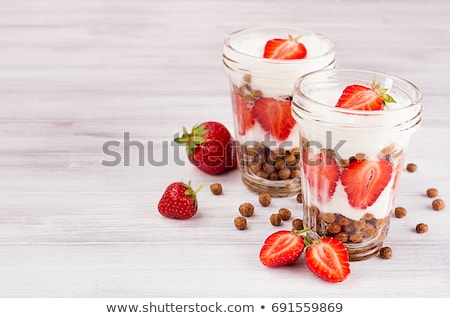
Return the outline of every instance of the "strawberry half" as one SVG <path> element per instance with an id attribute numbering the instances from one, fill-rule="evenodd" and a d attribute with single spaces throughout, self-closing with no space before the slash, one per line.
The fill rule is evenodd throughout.
<path id="1" fill-rule="evenodd" d="M 305 262 L 308 268 L 316 275 L 326 281 L 334 283 L 341 282 L 349 276 L 350 272 L 350 265 L 348 252 L 343 243 L 339 240 L 335 238 L 330 238 L 326 237 L 312 243 L 307 249 L 305 253 Z"/>
<path id="2" fill-rule="evenodd" d="M 292 231 L 286 230 L 281 230 L 274 233 L 267 237 L 260 251 L 260 260 L 263 265 L 270 267 L 275 267 L 289 265 L 298 260 L 302 253 L 304 248 L 303 236 L 294 234 Z"/>
<path id="3" fill-rule="evenodd" d="M 196 214 L 198 207 L 196 196 L 198 192 L 203 187 L 201 186 L 196 190 L 194 191 L 191 186 L 191 182 L 187 183 L 179 182 L 174 182 L 169 185 L 165 190 L 158 204 L 158 210 L 160 214 L 164 216 L 169 218 L 180 219 L 188 219 L 192 217 Z"/>
<path id="4" fill-rule="evenodd" d="M 255 121 L 253 117 L 251 109 L 245 101 L 242 95 L 241 95 L 233 91 L 232 96 L 232 103 L 234 107 L 234 110 L 237 122 L 238 132 L 239 135 L 245 135 L 248 130 L 253 127 Z"/>
<path id="5" fill-rule="evenodd" d="M 264 58 L 281 59 L 301 59 L 306 57 L 307 51 L 304 45 L 298 41 L 301 36 L 294 37 L 289 34 L 288 39 L 277 38 L 269 40 L 265 45 L 263 56 Z"/>
<path id="6" fill-rule="evenodd" d="M 365 159 L 360 161 L 356 160 L 350 162 L 346 168 L 341 172 L 341 181 L 347 194 L 349 204 L 355 208 L 364 209 L 374 204 L 391 179 L 391 176 L 393 169 L 390 163 L 384 159 L 373 161 Z"/>
<path id="7" fill-rule="evenodd" d="M 259 122 L 262 128 L 276 138 L 282 141 L 287 139 L 293 127 L 295 126 L 296 122 L 292 116 L 291 111 L 291 101 L 271 98 L 267 98 L 263 97 L 255 100 L 252 110 L 253 117 Z"/>
<path id="8" fill-rule="evenodd" d="M 306 178 L 313 194 L 319 202 L 326 202 L 330 200 L 334 193 L 340 176 L 340 173 L 338 165 L 334 157 L 325 151 L 316 155 L 312 158 L 308 155 L 308 151 L 304 151 L 302 162 Z"/>
<path id="9" fill-rule="evenodd" d="M 343 91 L 336 105 L 336 107 L 344 108 L 354 110 L 370 110 L 368 111 L 382 110 L 386 107 L 386 103 L 395 103 L 395 100 L 387 92 L 388 89 L 381 87 L 381 84 L 376 82 L 375 78 L 374 78 L 372 86 L 368 87 L 360 85 L 351 85 L 346 87 Z"/>

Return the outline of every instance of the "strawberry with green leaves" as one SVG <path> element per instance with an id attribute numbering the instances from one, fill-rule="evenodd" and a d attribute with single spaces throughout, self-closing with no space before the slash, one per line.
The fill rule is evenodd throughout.
<path id="1" fill-rule="evenodd" d="M 341 182 L 347 195 L 349 203 L 352 207 L 363 209 L 373 205 L 390 181 L 393 170 L 392 166 L 389 161 L 384 159 L 372 160 L 365 159 L 363 160 L 352 160 L 344 169 L 341 174 Z"/>
<path id="2" fill-rule="evenodd" d="M 270 40 L 266 42 L 264 49 L 263 58 L 280 59 L 289 60 L 292 59 L 302 59 L 306 57 L 307 53 L 306 47 L 302 43 L 298 41 L 301 36 L 294 37 L 289 35 L 287 39 L 281 38 L 275 38 Z"/>
<path id="3" fill-rule="evenodd" d="M 198 204 L 196 196 L 202 187 L 201 185 L 197 190 L 194 191 L 191 186 L 191 182 L 186 183 L 180 182 L 174 182 L 168 185 L 158 203 L 158 210 L 160 214 L 166 217 L 176 219 L 188 219 L 192 217 L 196 214 L 198 208 Z"/>
<path id="4" fill-rule="evenodd" d="M 257 120 L 263 129 L 279 140 L 282 141 L 287 139 L 296 123 L 291 113 L 291 101 L 286 99 L 278 99 L 263 97 L 255 100 L 252 110 L 253 117 Z"/>
<path id="5" fill-rule="evenodd" d="M 381 84 L 376 82 L 376 80 L 374 77 L 371 87 L 362 86 L 357 84 L 348 86 L 344 89 L 336 105 L 336 107 L 348 109 L 352 110 L 356 110 L 373 111 L 382 110 L 386 107 L 387 103 L 395 103 L 394 98 L 387 93 L 388 89 L 381 87 Z"/>
<path id="6" fill-rule="evenodd" d="M 237 160 L 235 150 L 235 142 L 228 129 L 221 123 L 213 121 L 209 121 L 196 125 L 189 133 L 183 126 L 183 135 L 174 139 L 175 143 L 186 144 L 186 151 L 189 161 L 200 170 L 208 174 L 214 175 L 237 168 Z"/>

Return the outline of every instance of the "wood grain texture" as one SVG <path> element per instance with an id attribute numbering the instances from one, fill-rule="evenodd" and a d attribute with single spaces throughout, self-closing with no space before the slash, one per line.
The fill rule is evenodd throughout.
<path id="1" fill-rule="evenodd" d="M 424 191 L 429 187 L 439 187 L 441 197 L 450 204 L 449 164 L 450 158 L 449 123 L 450 25 L 450 4 L 447 0 L 421 1 L 414 0 L 388 1 L 302 1 L 114 0 L 28 0 L 1 1 L 0 9 L 0 297 L 390 297 L 450 297 L 450 213 L 448 208 L 440 212 L 433 212 Z M 301 218 L 301 206 L 292 198 L 276 199 L 270 207 L 257 209 L 246 231 L 235 231 L 233 223 L 239 204 L 246 201 L 257 204 L 257 197 L 243 186 L 236 171 L 220 176 L 207 176 L 188 164 L 183 150 L 170 142 L 183 125 L 190 126 L 205 120 L 218 120 L 233 130 L 228 81 L 221 60 L 223 38 L 235 29 L 268 23 L 294 25 L 324 33 L 336 43 L 337 67 L 364 68 L 388 72 L 407 78 L 419 86 L 424 95 L 425 110 L 422 127 L 413 137 L 407 159 L 420 167 L 415 173 L 403 172 L 397 202 L 408 209 L 408 217 L 393 220 L 386 243 L 395 250 L 392 260 L 372 259 L 352 264 L 352 274 L 343 284 L 331 285 L 312 276 L 301 259 L 294 267 L 267 270 L 258 261 L 259 248 L 265 237 L 275 230 L 268 221 L 269 214 L 281 207 L 289 207 Z M 205 185 L 199 196 L 200 209 L 196 217 L 188 221 L 169 220 L 160 216 L 155 209 L 160 196 L 167 184 L 178 179 L 192 180 L 194 185 Z M 101 161 L 112 159 L 103 153 L 102 145 L 111 139 L 123 143 L 125 131 L 132 139 L 146 143 L 143 165 L 139 165 L 138 148 L 131 148 L 130 166 L 105 167 Z M 213 196 L 207 187 L 214 182 L 221 182 L 225 190 L 223 196 Z M 430 232 L 420 235 L 413 231 L 418 222 L 429 223 Z M 162 161 L 167 155 L 167 165 L 150 164 L 147 160 Z M 185 164 L 177 164 L 175 157 Z"/>

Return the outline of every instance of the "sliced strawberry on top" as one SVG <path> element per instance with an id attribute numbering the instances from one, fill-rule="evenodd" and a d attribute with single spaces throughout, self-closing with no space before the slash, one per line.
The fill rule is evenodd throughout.
<path id="1" fill-rule="evenodd" d="M 354 110 L 367 110 L 371 111 L 378 110 L 383 110 L 387 103 L 395 103 L 395 100 L 387 92 L 388 89 L 381 87 L 381 84 L 377 83 L 375 79 L 374 80 L 372 86 L 368 87 L 360 85 L 351 85 L 346 87 L 343 91 L 336 105 L 336 107 L 344 108 Z"/>
<path id="2" fill-rule="evenodd" d="M 298 41 L 301 36 L 294 37 L 290 35 L 287 39 L 277 38 L 272 39 L 268 41 L 265 45 L 263 56 L 264 58 L 281 59 L 301 59 L 305 57 L 307 53 L 306 47 Z"/>
<path id="3" fill-rule="evenodd" d="M 253 117 L 252 112 L 249 106 L 245 101 L 243 96 L 233 91 L 232 96 L 232 101 L 237 122 L 238 132 L 239 135 L 244 135 L 249 129 L 253 127 L 255 121 Z"/>
<path id="4" fill-rule="evenodd" d="M 355 208 L 364 209 L 374 204 L 391 179 L 393 169 L 390 163 L 384 159 L 373 161 L 365 159 L 360 161 L 356 160 L 350 162 L 348 166 L 341 172 L 341 181 L 347 194 L 349 204 Z"/>
<path id="5" fill-rule="evenodd" d="M 273 136 L 282 141 L 287 139 L 293 127 L 295 126 L 296 122 L 292 116 L 291 111 L 291 101 L 287 100 L 282 100 L 271 98 L 267 98 L 263 97 L 255 100 L 252 110 L 253 117 L 258 121 L 264 130 L 268 132 Z"/>
<path id="6" fill-rule="evenodd" d="M 286 230 L 280 230 L 268 236 L 265 241 L 260 251 L 260 260 L 263 265 L 270 267 L 274 267 L 288 265 L 292 264 L 300 258 L 304 248 L 304 242 L 302 236 L 294 234 L 292 231 Z"/>
<path id="7" fill-rule="evenodd" d="M 305 262 L 308 268 L 316 275 L 326 281 L 335 283 L 344 281 L 350 274 L 350 265 L 348 252 L 343 243 L 339 239 L 326 237 L 314 242 L 308 247 L 305 253 Z"/>
<path id="8" fill-rule="evenodd" d="M 328 202 L 334 193 L 340 176 L 339 168 L 334 156 L 330 155 L 325 152 L 321 152 L 312 157 L 308 155 L 308 151 L 304 151 L 302 161 L 307 181 L 311 188 L 311 191 L 318 201 L 319 202 Z"/>

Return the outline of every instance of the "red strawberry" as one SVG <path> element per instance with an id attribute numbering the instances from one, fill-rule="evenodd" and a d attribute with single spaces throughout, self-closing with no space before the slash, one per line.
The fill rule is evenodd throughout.
<path id="1" fill-rule="evenodd" d="M 350 85 L 345 88 L 336 105 L 336 107 L 344 108 L 354 110 L 383 110 L 387 103 L 395 103 L 393 97 L 387 94 L 387 89 L 380 86 L 382 85 L 376 82 L 374 77 L 373 85 L 369 87 L 358 85 Z"/>
<path id="2" fill-rule="evenodd" d="M 311 159 L 306 150 L 303 154 L 303 165 L 306 178 L 314 194 L 319 202 L 327 202 L 334 194 L 340 175 L 339 167 L 334 157 L 326 152 L 322 152 L 316 155 Z"/>
<path id="3" fill-rule="evenodd" d="M 381 193 L 390 181 L 391 175 L 393 170 L 391 165 L 387 160 L 383 159 L 372 161 L 366 159 L 361 161 L 355 160 L 350 162 L 348 166 L 341 172 L 341 181 L 347 194 L 350 205 L 356 208 L 365 209 L 375 203 Z"/>
<path id="4" fill-rule="evenodd" d="M 198 206 L 196 195 L 202 186 L 201 186 L 195 191 L 191 188 L 190 183 L 186 184 L 182 182 L 174 182 L 169 185 L 165 190 L 158 204 L 158 210 L 160 214 L 166 217 L 177 219 L 187 219 L 192 217 L 196 214 Z"/>
<path id="5" fill-rule="evenodd" d="M 253 117 L 257 120 L 265 131 L 270 132 L 270 134 L 280 140 L 285 140 L 289 135 L 296 122 L 292 116 L 291 111 L 291 101 L 287 100 L 280 100 L 272 98 L 260 98 L 255 101 L 252 110 Z"/>
<path id="6" fill-rule="evenodd" d="M 239 135 L 245 135 L 247 131 L 254 125 L 255 121 L 250 108 L 243 98 L 243 96 L 237 93 L 233 92 L 232 97 L 232 101 L 237 122 L 238 132 Z"/>
<path id="7" fill-rule="evenodd" d="M 326 281 L 335 283 L 344 281 L 350 274 L 350 265 L 348 252 L 343 243 L 339 240 L 335 238 L 330 238 L 326 237 L 316 241 L 307 247 L 305 254 L 305 262 L 308 268 L 316 275 Z"/>
<path id="8" fill-rule="evenodd" d="M 275 267 L 293 264 L 294 262 L 298 260 L 302 253 L 304 248 L 304 242 L 302 236 L 294 234 L 292 231 L 286 230 L 281 230 L 274 233 L 267 237 L 260 251 L 260 261 L 266 266 L 271 267 Z"/>
<path id="9" fill-rule="evenodd" d="M 302 36 L 293 37 L 289 35 L 288 39 L 275 38 L 268 41 L 265 45 L 263 57 L 265 58 L 280 59 L 301 59 L 305 57 L 307 53 L 307 51 L 304 45 L 297 40 Z"/>
<path id="10" fill-rule="evenodd" d="M 174 139 L 175 143 L 186 144 L 186 150 L 189 161 L 203 172 L 214 175 L 237 168 L 237 159 L 235 153 L 235 142 L 227 128 L 222 124 L 217 122 L 209 121 L 195 126 L 190 133 L 183 126 L 183 136 Z"/>

